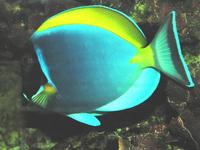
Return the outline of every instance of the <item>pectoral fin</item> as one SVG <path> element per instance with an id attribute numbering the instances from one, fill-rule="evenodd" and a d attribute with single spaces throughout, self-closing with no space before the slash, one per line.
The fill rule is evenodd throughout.
<path id="1" fill-rule="evenodd" d="M 50 100 L 51 96 L 52 96 L 56 93 L 56 89 L 51 85 L 48 83 L 47 84 L 40 86 L 40 87 L 36 94 L 34 94 L 31 98 L 31 99 L 33 103 L 38 105 L 44 108 L 46 108 L 47 105 L 49 100 Z M 26 96 L 25 94 L 24 96 Z"/>
<path id="2" fill-rule="evenodd" d="M 84 113 L 75 113 L 77 114 L 73 114 L 67 115 L 67 116 L 75 120 L 88 125 L 93 126 L 100 126 L 101 125 L 100 121 L 96 118 L 94 114 Z"/>

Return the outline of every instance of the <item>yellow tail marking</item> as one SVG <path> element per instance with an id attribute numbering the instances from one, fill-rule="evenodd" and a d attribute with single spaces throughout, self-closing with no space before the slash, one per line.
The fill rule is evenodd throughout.
<path id="1" fill-rule="evenodd" d="M 136 56 L 133 57 L 130 61 L 131 65 L 132 64 L 136 63 L 141 65 L 142 68 L 151 67 L 155 67 L 155 61 L 153 51 L 151 46 L 149 44 L 148 46 L 142 49 L 139 49 L 136 55 Z"/>

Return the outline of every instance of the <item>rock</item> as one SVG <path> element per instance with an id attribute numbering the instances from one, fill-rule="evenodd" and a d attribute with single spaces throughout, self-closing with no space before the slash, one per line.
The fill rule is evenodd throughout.
<path id="1" fill-rule="evenodd" d="M 3 61 L 5 62 L 0 61 L 0 104 L 1 102 L 0 108 L 0 112 L 1 116 L 0 121 L 1 119 L 0 125 L 5 127 L 9 127 L 9 125 L 14 126 L 18 124 L 19 123 L 20 125 L 19 117 L 21 105 L 21 91 L 22 87 L 21 76 L 21 70 L 19 62 L 16 61 L 10 62 Z"/>

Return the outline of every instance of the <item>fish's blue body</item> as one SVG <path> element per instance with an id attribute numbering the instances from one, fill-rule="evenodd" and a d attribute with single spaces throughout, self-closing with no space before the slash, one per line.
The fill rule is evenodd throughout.
<path id="1" fill-rule="evenodd" d="M 89 6 L 87 7 L 81 7 L 61 13 L 49 19 L 35 32 L 31 38 L 42 70 L 48 81 L 47 85 L 42 85 L 40 89 L 32 98 L 33 102 L 49 110 L 65 114 L 69 117 L 86 124 L 96 126 L 102 124 L 96 117 L 101 115 L 105 112 L 117 111 L 131 108 L 140 104 L 149 98 L 155 90 L 159 83 L 160 79 L 160 71 L 167 75 L 178 82 L 189 87 L 193 85 L 188 69 L 183 59 L 180 49 L 180 45 L 177 39 L 177 32 L 174 28 L 175 23 L 174 12 L 169 15 L 161 28 L 152 43 L 148 44 L 144 35 L 141 30 L 134 21 L 122 13 L 114 9 L 102 6 Z M 63 21 L 62 16 L 68 17 L 69 21 Z M 177 56 L 172 56 L 173 51 L 178 51 Z M 100 22 L 103 19 L 108 26 Z M 81 18 L 79 14 L 86 15 Z M 176 42 L 169 43 L 172 39 Z M 169 32 L 172 27 L 173 32 Z M 158 41 L 163 44 L 159 45 Z M 170 20 L 173 23 L 169 24 Z"/>

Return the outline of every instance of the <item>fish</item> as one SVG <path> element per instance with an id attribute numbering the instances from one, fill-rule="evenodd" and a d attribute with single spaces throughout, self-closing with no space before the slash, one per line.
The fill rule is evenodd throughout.
<path id="1" fill-rule="evenodd" d="M 47 110 L 66 115 L 66 116 L 84 124 L 92 126 L 101 126 L 100 117 L 110 112 L 119 111 L 130 109 L 148 100 L 157 88 L 160 81 L 161 73 L 167 76 L 180 85 L 190 88 L 195 87 L 189 70 L 183 56 L 176 26 L 176 12 L 172 11 L 167 15 L 154 37 L 149 44 L 145 35 L 135 21 L 131 17 L 116 9 L 101 5 L 91 5 L 78 7 L 66 10 L 55 15 L 46 20 L 33 34 L 31 38 L 41 69 L 47 80 L 46 84 L 42 84 L 38 90 L 31 98 L 31 102 Z"/>

